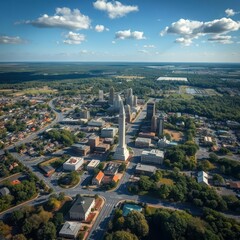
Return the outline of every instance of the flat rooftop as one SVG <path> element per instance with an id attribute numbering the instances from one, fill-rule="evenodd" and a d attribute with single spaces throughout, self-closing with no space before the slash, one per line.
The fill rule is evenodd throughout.
<path id="1" fill-rule="evenodd" d="M 152 149 L 151 151 L 142 151 L 142 155 L 154 155 L 155 156 L 164 158 L 164 152 L 159 150 Z"/>
<path id="2" fill-rule="evenodd" d="M 94 167 L 97 166 L 100 162 L 100 160 L 94 160 L 96 159 L 90 161 L 90 163 L 86 166 L 90 167 Z"/>
<path id="3" fill-rule="evenodd" d="M 67 160 L 64 164 L 72 165 L 76 165 L 78 162 L 83 160 L 83 158 L 77 157 L 71 157 L 71 158 Z"/>
<path id="4" fill-rule="evenodd" d="M 156 80 L 159 81 L 182 81 L 186 82 L 189 80 L 187 78 L 177 77 L 160 77 Z"/>
<path id="5" fill-rule="evenodd" d="M 151 139 L 149 138 L 144 138 L 138 137 L 138 139 L 137 137 L 135 141 L 138 142 L 142 142 L 149 143 L 150 142 L 151 144 Z"/>
<path id="6" fill-rule="evenodd" d="M 136 170 L 138 170 L 150 172 L 154 172 L 157 168 L 155 166 L 147 165 L 139 163 L 138 163 L 136 167 Z"/>

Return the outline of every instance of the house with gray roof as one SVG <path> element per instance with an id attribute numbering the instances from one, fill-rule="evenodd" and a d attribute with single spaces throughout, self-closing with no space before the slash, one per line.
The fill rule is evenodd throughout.
<path id="1" fill-rule="evenodd" d="M 72 220 L 86 220 L 88 217 L 90 213 L 92 208 L 94 208 L 95 204 L 95 199 L 92 197 L 85 197 L 79 196 L 75 201 L 72 206 L 69 212 L 70 218 Z"/>
<path id="2" fill-rule="evenodd" d="M 66 221 L 62 227 L 59 233 L 59 236 L 65 238 L 76 238 L 81 227 L 81 223 L 77 222 L 74 222 Z"/>

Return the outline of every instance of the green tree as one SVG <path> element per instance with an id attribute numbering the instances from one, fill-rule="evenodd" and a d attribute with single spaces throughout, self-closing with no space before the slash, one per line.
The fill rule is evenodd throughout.
<path id="1" fill-rule="evenodd" d="M 27 240 L 27 238 L 22 234 L 18 234 L 14 236 L 13 235 L 12 240 Z"/>
<path id="2" fill-rule="evenodd" d="M 0 236 L 3 237 L 7 237 L 11 232 L 11 227 L 8 225 L 3 223 L 5 222 L 1 221 L 0 222 Z"/>
<path id="3" fill-rule="evenodd" d="M 165 184 L 163 184 L 163 186 L 162 184 L 158 190 L 158 193 L 159 197 L 163 199 L 167 199 L 171 190 L 170 190 L 169 186 L 168 186 Z"/>
<path id="4" fill-rule="evenodd" d="M 133 234 L 126 231 L 122 231 L 124 230 L 120 231 L 117 231 L 112 234 L 111 238 L 107 238 L 107 240 L 109 239 L 110 240 L 110 239 L 113 240 L 138 240 L 138 238 Z"/>
<path id="5" fill-rule="evenodd" d="M 135 234 L 140 238 L 146 237 L 147 236 L 149 231 L 149 227 L 147 222 L 143 214 L 139 212 L 135 211 L 131 211 L 127 216 L 125 222 L 125 226 L 130 229 L 131 232 Z"/>
<path id="6" fill-rule="evenodd" d="M 31 233 L 32 229 L 32 223 L 27 219 L 25 219 L 22 227 L 22 233 L 23 231 L 24 235 L 29 235 L 27 234 Z"/>
<path id="7" fill-rule="evenodd" d="M 24 217 L 24 212 L 21 210 L 17 210 L 13 212 L 12 211 L 11 218 L 12 222 L 17 225 L 17 224 L 21 223 L 20 222 Z"/>
<path id="8" fill-rule="evenodd" d="M 47 240 L 51 239 L 52 240 L 56 239 L 56 229 L 55 225 L 51 222 L 48 222 L 46 223 L 38 230 L 37 235 L 38 239 L 41 240 Z"/>
<path id="9" fill-rule="evenodd" d="M 213 180 L 216 185 L 221 185 L 225 183 L 224 179 L 221 175 L 217 174 L 214 174 L 213 176 Z"/>
<path id="10" fill-rule="evenodd" d="M 63 214 L 59 212 L 55 214 L 52 220 L 53 222 L 56 227 L 57 230 L 59 227 L 60 227 L 64 220 Z"/>
<path id="11" fill-rule="evenodd" d="M 148 191 L 152 188 L 153 184 L 153 183 L 148 176 L 141 176 L 138 184 L 140 188 L 141 189 L 145 191 Z"/>

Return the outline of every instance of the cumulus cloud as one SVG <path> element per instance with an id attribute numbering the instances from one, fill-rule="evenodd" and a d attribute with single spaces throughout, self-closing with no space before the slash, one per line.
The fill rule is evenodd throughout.
<path id="1" fill-rule="evenodd" d="M 46 14 L 43 15 L 37 19 L 32 21 L 25 21 L 25 23 L 30 24 L 37 27 L 44 28 L 58 28 L 73 29 L 77 30 L 88 29 L 90 28 L 91 21 L 89 17 L 81 13 L 80 10 L 76 9 L 72 10 L 66 7 L 62 7 L 64 8 L 56 8 L 55 13 L 52 17 Z"/>
<path id="2" fill-rule="evenodd" d="M 222 35 L 218 35 L 214 36 L 208 39 L 208 41 L 220 43 L 225 44 L 229 44 L 233 43 L 232 38 L 232 36 L 226 36 L 228 35 L 220 36 Z"/>
<path id="3" fill-rule="evenodd" d="M 105 31 L 109 31 L 109 30 L 107 27 L 106 29 L 104 25 L 96 25 L 95 27 L 95 31 L 99 32 L 103 32 L 105 29 Z"/>
<path id="4" fill-rule="evenodd" d="M 239 12 L 235 12 L 233 9 L 229 9 L 229 8 L 225 10 L 225 12 L 228 18 L 229 17 L 234 16 L 234 15 L 239 14 Z"/>
<path id="5" fill-rule="evenodd" d="M 108 2 L 107 0 L 97 0 L 97 1 L 93 3 L 94 8 L 99 10 L 107 12 L 109 18 L 113 19 L 122 17 L 128 14 L 128 13 L 138 11 L 138 6 L 124 5 L 121 2 L 117 1 Z"/>
<path id="6" fill-rule="evenodd" d="M 71 32 L 71 31 L 65 36 L 66 38 L 66 40 L 62 41 L 66 44 L 72 45 L 76 45 L 80 44 L 84 41 L 86 40 L 85 35 L 77 33 Z"/>
<path id="7" fill-rule="evenodd" d="M 25 41 L 18 36 L 14 37 L 8 36 L 0 36 L 0 44 L 21 44 L 25 42 Z"/>
<path id="8" fill-rule="evenodd" d="M 145 45 L 142 47 L 147 48 L 155 48 L 155 45 Z"/>
<path id="9" fill-rule="evenodd" d="M 177 38 L 175 41 L 175 43 L 179 43 L 185 46 L 190 46 L 192 43 L 192 39 L 186 39 L 182 37 L 181 38 Z"/>
<path id="10" fill-rule="evenodd" d="M 115 34 L 115 38 L 118 39 L 123 39 L 121 40 L 128 39 L 133 39 L 140 40 L 145 39 L 144 32 L 137 31 L 133 31 L 131 32 L 130 28 L 129 30 L 125 30 L 116 32 Z"/>
<path id="11" fill-rule="evenodd" d="M 161 37 L 167 34 L 174 34 L 179 36 L 175 41 L 176 43 L 180 43 L 187 46 L 191 45 L 193 39 L 197 39 L 201 36 L 210 35 L 216 36 L 227 37 L 224 35 L 233 31 L 238 31 L 240 28 L 240 22 L 235 21 L 230 18 L 220 18 L 222 19 L 217 19 L 212 21 L 206 22 L 194 21 L 186 19 L 181 19 L 167 27 L 161 32 L 160 33 Z M 221 42 L 224 43 L 224 41 Z"/>

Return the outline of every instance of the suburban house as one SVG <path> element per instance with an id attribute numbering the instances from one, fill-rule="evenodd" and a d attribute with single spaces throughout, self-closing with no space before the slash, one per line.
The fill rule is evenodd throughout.
<path id="1" fill-rule="evenodd" d="M 59 233 L 59 236 L 65 238 L 70 238 L 74 239 L 76 238 L 81 227 L 81 223 L 77 222 L 74 222 L 66 221 L 62 227 Z"/>
<path id="2" fill-rule="evenodd" d="M 98 171 L 100 172 L 93 178 L 92 183 L 94 185 L 98 185 L 99 186 L 100 185 L 102 180 L 104 176 L 104 173 L 102 171 Z"/>
<path id="3" fill-rule="evenodd" d="M 75 220 L 86 220 L 88 217 L 90 213 L 92 208 L 94 208 L 95 204 L 95 199 L 91 197 L 85 197 L 79 196 L 75 201 L 71 208 L 69 212 L 70 218 L 70 219 Z"/>

